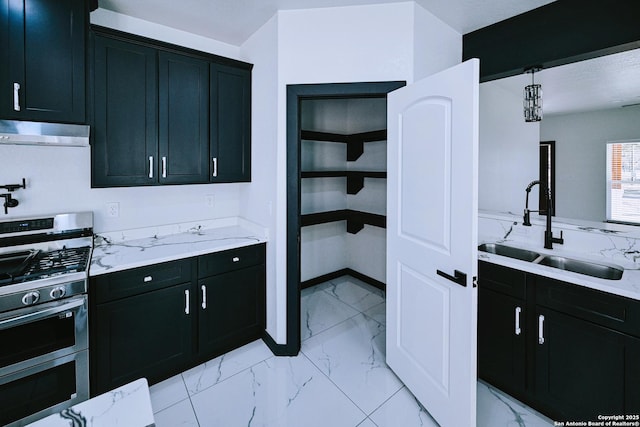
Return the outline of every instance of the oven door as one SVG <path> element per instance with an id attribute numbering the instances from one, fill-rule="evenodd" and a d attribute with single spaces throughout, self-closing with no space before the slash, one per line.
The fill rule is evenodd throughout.
<path id="1" fill-rule="evenodd" d="M 50 361 L 88 348 L 87 320 L 87 298 L 85 294 L 81 296 L 20 309 L 0 314 L 0 378 L 13 372 L 38 364 Z"/>
<path id="2" fill-rule="evenodd" d="M 22 426 L 86 400 L 89 398 L 88 363 L 88 349 L 65 356 L 0 377 L 0 425 L 12 427 Z"/>

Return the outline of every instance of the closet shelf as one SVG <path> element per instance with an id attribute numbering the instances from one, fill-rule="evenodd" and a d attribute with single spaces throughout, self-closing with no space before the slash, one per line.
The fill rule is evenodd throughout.
<path id="1" fill-rule="evenodd" d="M 363 154 L 365 142 L 385 141 L 387 138 L 387 132 L 386 129 L 378 130 L 352 134 L 342 134 L 301 130 L 301 139 L 305 140 L 343 143 L 347 143 L 347 161 L 355 161 Z"/>
<path id="2" fill-rule="evenodd" d="M 356 194 L 364 188 L 364 178 L 387 178 L 387 172 L 361 171 L 305 171 L 300 173 L 302 178 L 315 178 L 338 177 L 347 177 L 347 194 Z"/>
<path id="3" fill-rule="evenodd" d="M 346 209 L 344 210 L 338 210 L 301 215 L 301 227 L 339 221 L 347 221 L 347 231 L 354 235 L 364 228 L 364 225 L 370 225 L 382 228 L 386 228 L 386 217 L 383 215 Z"/>

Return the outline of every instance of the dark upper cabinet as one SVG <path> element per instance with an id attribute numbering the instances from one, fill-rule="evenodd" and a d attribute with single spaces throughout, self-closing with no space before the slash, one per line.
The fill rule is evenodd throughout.
<path id="1" fill-rule="evenodd" d="M 251 65 L 110 30 L 95 27 L 92 36 L 91 78 L 92 84 L 92 124 L 95 130 L 92 145 L 92 187 L 101 187 L 250 181 L 250 153 Z"/>
<path id="2" fill-rule="evenodd" d="M 251 71 L 219 64 L 211 64 L 211 182 L 247 182 L 251 180 Z"/>
<path id="3" fill-rule="evenodd" d="M 0 42 L 2 46 L 0 57 L 0 118 L 23 120 L 82 123 L 85 122 L 85 76 L 86 60 L 85 52 L 87 28 L 89 16 L 85 0 L 0 0 Z"/>
<path id="4" fill-rule="evenodd" d="M 157 100 L 158 84 L 156 72 L 157 66 L 157 55 L 154 49 L 141 45 L 95 34 L 93 41 L 93 99 L 92 186 L 97 187 L 154 185 L 157 181 L 158 172 L 157 153 L 157 127 L 158 121 Z"/>
<path id="5" fill-rule="evenodd" d="M 184 55 L 159 51 L 159 149 L 160 167 L 159 178 L 161 183 L 208 183 L 209 171 L 209 62 Z"/>

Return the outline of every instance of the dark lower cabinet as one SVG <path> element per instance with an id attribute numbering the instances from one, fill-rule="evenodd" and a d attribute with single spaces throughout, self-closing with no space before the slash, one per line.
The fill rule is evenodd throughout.
<path id="1" fill-rule="evenodd" d="M 0 104 L 0 119 L 81 123 L 85 122 L 85 99 L 86 39 L 89 16 L 87 0 L 0 0 Z"/>
<path id="2" fill-rule="evenodd" d="M 198 285 L 200 289 L 201 299 L 198 315 L 198 351 L 205 358 L 213 354 L 221 354 L 246 343 L 254 340 L 262 335 L 265 327 L 265 272 L 264 265 L 259 265 L 199 280 Z"/>
<path id="3" fill-rule="evenodd" d="M 599 291 L 480 261 L 479 266 L 478 346 L 478 376 L 557 421 L 598 421 L 598 415 L 640 414 L 640 302 Z"/>
<path id="4" fill-rule="evenodd" d="M 92 397 L 144 376 L 153 384 L 263 336 L 265 327 L 265 244 L 259 244 L 230 250 L 92 277 L 89 289 L 90 311 L 90 380 Z M 198 280 L 199 272 L 210 274 Z"/>
<path id="5" fill-rule="evenodd" d="M 92 395 L 102 393 L 139 378 L 146 377 L 150 383 L 154 383 L 173 373 L 179 372 L 192 357 L 191 335 L 194 315 L 188 312 L 191 284 L 187 283 L 103 304 L 97 306 L 94 319 L 95 327 L 95 338 L 90 353 L 97 368 L 92 371 Z"/>
<path id="6" fill-rule="evenodd" d="M 478 298 L 478 375 L 508 393 L 516 397 L 520 396 L 525 392 L 526 370 L 526 347 L 527 332 L 525 326 L 525 301 L 480 286 Z"/>
<path id="7" fill-rule="evenodd" d="M 535 359 L 535 395 L 537 400 L 555 420 L 598 420 L 598 415 L 625 414 L 625 398 L 626 366 L 635 362 L 627 357 L 628 337 L 618 332 L 538 306 L 536 312 L 539 323 Z"/>

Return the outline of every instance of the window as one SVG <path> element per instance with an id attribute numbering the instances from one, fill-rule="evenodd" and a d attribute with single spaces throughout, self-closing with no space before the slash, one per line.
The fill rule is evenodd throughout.
<path id="1" fill-rule="evenodd" d="M 607 221 L 640 224 L 640 141 L 617 142 L 607 143 Z"/>

